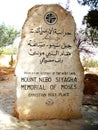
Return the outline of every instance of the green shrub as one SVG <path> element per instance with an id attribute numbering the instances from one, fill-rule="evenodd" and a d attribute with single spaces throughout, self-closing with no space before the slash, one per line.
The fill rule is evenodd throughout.
<path id="1" fill-rule="evenodd" d="M 98 67 L 98 61 L 97 61 L 93 59 L 88 60 L 84 57 L 82 61 L 83 66 L 86 67 Z"/>
<path id="2" fill-rule="evenodd" d="M 4 50 L 0 49 L 0 55 L 4 52 L 2 51 Z"/>
<path id="3" fill-rule="evenodd" d="M 15 48 L 5 48 L 7 47 L 3 48 L 0 52 L 0 54 L 5 54 L 9 55 L 13 54 L 17 54 L 17 48 L 13 47 Z"/>

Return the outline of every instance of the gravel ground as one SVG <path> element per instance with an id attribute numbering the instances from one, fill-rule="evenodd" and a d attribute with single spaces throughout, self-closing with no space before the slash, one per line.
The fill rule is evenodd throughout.
<path id="1" fill-rule="evenodd" d="M 15 84 L 15 76 L 13 75 L 9 75 L 11 76 L 4 77 L 0 79 L 0 130 L 98 130 L 98 95 L 90 95 L 84 96 L 83 105 L 82 109 L 83 117 L 81 119 L 73 120 L 56 120 L 58 119 L 53 120 L 49 120 L 31 121 L 21 121 L 17 119 L 17 118 L 13 116 L 13 107 L 15 100 L 15 95 L 16 91 Z M 97 98 L 97 103 L 96 100 L 96 96 Z"/>

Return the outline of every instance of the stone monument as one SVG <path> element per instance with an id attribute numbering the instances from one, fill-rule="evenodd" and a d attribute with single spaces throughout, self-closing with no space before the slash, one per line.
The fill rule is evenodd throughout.
<path id="1" fill-rule="evenodd" d="M 43 119 L 64 119 L 79 118 L 81 117 L 82 97 L 83 96 L 84 78 L 83 69 L 80 61 L 79 56 L 78 50 L 76 46 L 75 39 L 75 23 L 73 18 L 71 14 L 65 10 L 59 5 L 53 5 L 39 5 L 35 6 L 28 11 L 27 18 L 23 26 L 22 31 L 21 40 L 19 48 L 17 63 L 15 71 L 17 80 L 17 94 L 15 106 L 14 111 L 15 115 L 20 119 L 25 120 L 38 119 L 36 120 Z"/>

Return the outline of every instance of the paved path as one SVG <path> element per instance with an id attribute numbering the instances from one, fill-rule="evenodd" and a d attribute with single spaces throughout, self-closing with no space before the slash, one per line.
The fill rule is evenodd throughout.
<path id="1" fill-rule="evenodd" d="M 98 130 L 98 109 L 97 111 L 96 107 L 92 106 L 93 107 L 84 106 L 83 109 L 83 118 L 76 120 L 71 120 L 67 121 L 63 120 L 48 120 L 44 121 L 46 120 L 38 121 L 19 121 L 17 118 L 13 117 L 13 115 L 7 113 L 2 110 L 0 110 L 0 130 Z"/>

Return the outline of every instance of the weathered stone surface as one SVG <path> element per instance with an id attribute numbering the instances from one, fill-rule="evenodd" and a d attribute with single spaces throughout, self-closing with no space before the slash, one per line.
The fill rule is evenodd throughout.
<path id="1" fill-rule="evenodd" d="M 19 49 L 17 65 L 16 66 L 17 88 L 17 98 L 15 108 L 15 112 L 17 116 L 18 114 L 19 119 L 24 119 L 28 120 L 35 119 L 64 119 L 77 118 L 81 117 L 81 110 L 83 90 L 83 86 L 84 86 L 83 82 L 84 78 L 82 65 L 81 65 L 77 48 L 75 44 L 75 23 L 73 18 L 70 13 L 65 10 L 59 5 L 38 5 L 29 10 L 27 18 L 23 26 L 22 31 L 22 37 Z"/>

